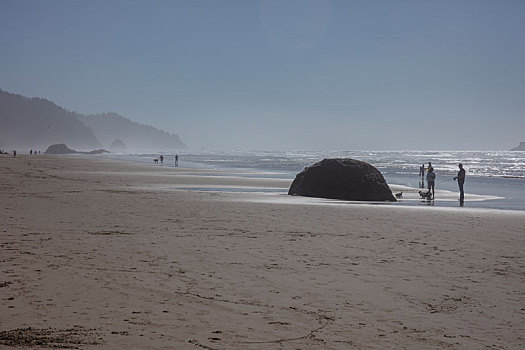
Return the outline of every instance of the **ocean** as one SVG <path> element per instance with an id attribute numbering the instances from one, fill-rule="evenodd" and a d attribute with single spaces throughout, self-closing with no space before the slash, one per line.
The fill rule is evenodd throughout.
<path id="1" fill-rule="evenodd" d="M 226 170 L 237 171 L 244 176 L 271 177 L 293 179 L 299 171 L 325 158 L 352 158 L 368 162 L 379 169 L 390 186 L 397 189 L 413 190 L 421 187 L 419 169 L 423 163 L 426 167 L 431 161 L 436 173 L 436 189 L 450 194 L 458 192 L 457 184 L 453 179 L 458 170 L 458 163 L 463 163 L 467 176 L 465 184 L 466 201 L 464 207 L 511 210 L 525 210 L 525 152 L 509 151 L 232 151 L 228 152 L 182 152 L 178 154 L 180 167 L 216 170 Z M 153 164 L 152 159 L 158 158 L 159 154 L 112 154 L 107 156 L 144 163 Z M 436 201 L 435 206 L 458 206 L 456 196 L 449 195 L 450 200 Z M 174 166 L 174 153 L 162 153 L 164 157 L 164 166 Z M 402 201 L 391 205 L 425 205 L 420 201 Z M 469 195 L 475 195 L 476 200 L 469 200 Z"/>

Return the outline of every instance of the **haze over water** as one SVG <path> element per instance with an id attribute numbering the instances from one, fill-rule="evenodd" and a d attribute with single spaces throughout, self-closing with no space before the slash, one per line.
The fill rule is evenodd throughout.
<path id="1" fill-rule="evenodd" d="M 349 149 L 372 150 L 399 149 L 507 150 L 525 140 L 525 68 L 525 1 L 445 0 L 441 1 L 387 0 L 365 1 L 328 0 L 246 1 L 173 1 L 133 2 L 127 1 L 3 0 L 0 5 L 0 88 L 17 94 L 46 98 L 69 110 L 85 114 L 116 112 L 132 120 L 178 134 L 190 148 L 211 150 L 252 149 L 303 149 L 316 150 Z"/>

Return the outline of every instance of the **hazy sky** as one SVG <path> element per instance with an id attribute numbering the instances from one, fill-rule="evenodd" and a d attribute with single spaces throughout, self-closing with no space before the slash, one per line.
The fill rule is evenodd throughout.
<path id="1" fill-rule="evenodd" d="M 14 93 L 47 98 L 68 109 L 84 113 L 116 112 L 136 121 L 177 133 L 190 147 L 220 150 L 239 149 L 373 150 L 438 149 L 508 149 L 525 140 L 525 0 L 462 0 L 264 1 L 174 1 L 52 1 L 0 0 L 0 88 Z"/>

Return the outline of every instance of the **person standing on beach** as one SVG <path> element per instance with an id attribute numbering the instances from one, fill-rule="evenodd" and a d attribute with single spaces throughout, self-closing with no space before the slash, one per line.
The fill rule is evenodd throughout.
<path id="1" fill-rule="evenodd" d="M 15 159 L 16 157 L 16 150 L 13 150 L 13 155 Z"/>
<path id="2" fill-rule="evenodd" d="M 435 181 L 436 175 L 434 172 L 434 171 L 429 162 L 429 166 L 426 180 L 427 180 L 429 194 L 431 191 L 432 195 L 431 199 L 434 199 L 435 197 Z"/>
<path id="3" fill-rule="evenodd" d="M 457 176 L 453 179 L 458 181 L 458 183 L 460 194 L 460 203 L 463 203 L 464 201 L 464 185 L 466 174 L 466 173 L 461 162 L 460 164 L 459 162 L 458 166 L 460 170 L 459 169 Z"/>
<path id="4" fill-rule="evenodd" d="M 419 172 L 419 176 L 421 177 L 421 181 L 419 182 L 419 186 L 420 188 L 424 188 L 425 174 L 425 167 L 423 163 L 420 167 Z"/>
<path id="5" fill-rule="evenodd" d="M 175 165 L 177 168 L 178 164 L 178 156 L 179 155 L 175 154 Z"/>
<path id="6" fill-rule="evenodd" d="M 159 159 L 162 166 L 163 162 L 163 157 L 164 159 L 163 155 L 160 155 Z"/>

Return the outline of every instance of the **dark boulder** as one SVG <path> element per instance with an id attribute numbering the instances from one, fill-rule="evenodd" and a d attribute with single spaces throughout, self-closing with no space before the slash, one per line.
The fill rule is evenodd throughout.
<path id="1" fill-rule="evenodd" d="M 344 200 L 359 201 L 396 201 L 390 189 L 383 176 L 378 169 L 368 163 L 362 161 L 351 159 L 325 159 L 307 168 L 306 168 L 296 176 L 289 190 L 288 195 L 294 195 Z"/>

